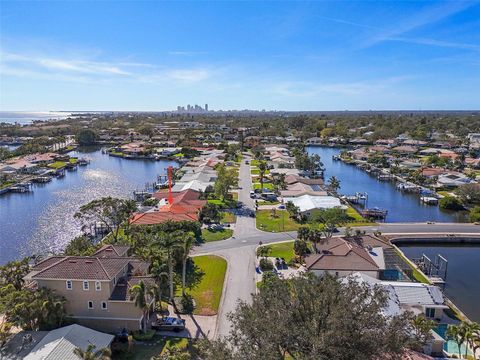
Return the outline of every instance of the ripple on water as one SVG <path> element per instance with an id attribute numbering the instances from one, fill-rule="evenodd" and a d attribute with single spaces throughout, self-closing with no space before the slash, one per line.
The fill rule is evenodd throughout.
<path id="1" fill-rule="evenodd" d="M 45 185 L 35 186 L 33 193 L 21 194 L 6 194 L 0 198 L 0 264 L 19 257 L 37 253 L 58 252 L 74 237 L 80 234 L 80 224 L 73 216 L 79 207 L 97 198 L 108 196 L 127 198 L 131 196 L 133 190 L 143 188 L 146 182 L 151 182 L 160 174 L 164 173 L 168 164 L 177 165 L 173 162 L 159 161 L 131 161 L 110 157 L 97 150 L 93 151 L 72 153 L 72 156 L 82 157 L 87 156 L 92 160 L 88 167 L 79 167 L 77 171 L 67 173 L 64 178 L 56 179 Z"/>

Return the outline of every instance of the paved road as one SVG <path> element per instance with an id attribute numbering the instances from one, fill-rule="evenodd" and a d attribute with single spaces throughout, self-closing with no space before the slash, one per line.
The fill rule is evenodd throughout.
<path id="1" fill-rule="evenodd" d="M 226 315 L 235 310 L 239 299 L 247 302 L 251 301 L 251 294 L 255 292 L 255 249 L 261 241 L 263 244 L 296 239 L 296 232 L 273 233 L 256 230 L 255 218 L 246 215 L 238 214 L 233 237 L 227 240 L 208 243 L 203 244 L 193 250 L 194 254 L 212 253 L 224 257 L 228 262 L 228 266 L 225 284 L 217 320 L 216 337 L 227 336 L 231 327 Z M 428 224 L 424 223 L 383 223 L 376 226 L 360 227 L 369 233 L 380 230 L 383 234 L 473 234 L 480 235 L 480 226 L 471 224 L 445 223 Z M 245 160 L 251 160 L 247 157 L 241 163 L 239 174 L 239 201 L 243 203 L 245 213 L 254 210 L 254 202 L 250 197 L 251 183 L 250 166 L 245 164 Z M 344 229 L 340 229 L 341 234 Z"/>

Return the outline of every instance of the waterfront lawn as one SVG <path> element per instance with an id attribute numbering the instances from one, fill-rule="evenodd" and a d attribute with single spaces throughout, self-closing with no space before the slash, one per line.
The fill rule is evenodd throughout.
<path id="1" fill-rule="evenodd" d="M 206 229 L 202 229 L 202 238 L 204 242 L 210 242 L 224 240 L 230 238 L 233 234 L 233 230 L 226 228 L 217 230 Z"/>
<path id="2" fill-rule="evenodd" d="M 394 248 L 397 253 L 408 265 L 412 270 L 412 275 L 414 279 L 418 282 L 427 284 L 431 284 L 428 278 L 412 264 L 412 262 L 404 255 L 402 251 L 395 246 L 394 247 Z"/>
<path id="3" fill-rule="evenodd" d="M 222 212 L 222 217 L 221 222 L 224 223 L 235 223 L 236 221 L 236 215 L 230 212 Z"/>
<path id="4" fill-rule="evenodd" d="M 272 210 L 260 210 L 256 212 L 256 225 L 258 229 L 269 232 L 297 231 L 301 224 L 290 218 L 288 212 L 284 210 L 276 210 L 276 216 L 274 219 L 272 216 Z"/>
<path id="5" fill-rule="evenodd" d="M 15 184 L 15 182 L 11 181 L 6 181 L 8 182 L 4 182 L 0 184 L 0 189 L 6 188 L 10 186 Z"/>
<path id="6" fill-rule="evenodd" d="M 284 258 L 287 263 L 288 263 L 295 258 L 294 247 L 294 241 L 287 241 L 289 242 L 285 242 L 276 244 L 268 245 L 267 247 L 271 249 L 270 253 L 269 254 L 270 257 L 275 257 Z"/>
<path id="7" fill-rule="evenodd" d="M 187 291 L 192 296 L 195 301 L 195 305 L 194 314 L 199 315 L 215 315 L 217 314 L 221 298 L 225 276 L 227 268 L 227 262 L 222 257 L 211 255 L 205 255 L 203 256 L 197 256 L 192 258 L 194 264 L 203 274 L 199 284 L 192 289 Z"/>
<path id="8" fill-rule="evenodd" d="M 346 211 L 347 215 L 351 217 L 353 221 L 346 224 L 347 225 L 351 227 L 354 226 L 371 226 L 376 224 L 375 222 L 371 222 L 361 216 L 356 209 L 349 205 Z"/>
<path id="9" fill-rule="evenodd" d="M 76 164 L 78 162 L 78 158 L 73 157 L 69 159 L 70 164 Z"/>
<path id="10" fill-rule="evenodd" d="M 269 183 L 264 183 L 264 189 L 273 190 L 274 188 L 273 184 Z M 260 182 L 257 182 L 253 183 L 253 188 L 254 190 L 259 189 L 261 189 L 261 185 Z"/>
<path id="11" fill-rule="evenodd" d="M 66 163 L 62 161 L 54 161 L 56 162 L 46 165 L 50 168 L 55 169 L 57 170 L 65 167 L 66 165 Z"/>

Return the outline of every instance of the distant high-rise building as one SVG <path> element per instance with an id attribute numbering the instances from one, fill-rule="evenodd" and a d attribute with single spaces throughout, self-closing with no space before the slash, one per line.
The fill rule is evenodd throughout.
<path id="1" fill-rule="evenodd" d="M 208 112 L 208 104 L 205 104 L 205 111 Z"/>

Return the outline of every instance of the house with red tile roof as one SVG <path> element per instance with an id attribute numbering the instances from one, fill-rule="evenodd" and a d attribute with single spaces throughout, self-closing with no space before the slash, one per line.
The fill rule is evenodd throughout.
<path id="1" fill-rule="evenodd" d="M 153 195 L 156 199 L 160 200 L 159 207 L 147 212 L 141 213 L 135 213 L 129 222 L 133 225 L 153 225 L 162 223 L 168 221 L 198 221 L 198 213 L 208 201 L 199 199 L 201 193 L 190 189 L 178 192 L 172 192 L 173 202 L 172 204 L 168 204 L 168 190 L 160 190 Z"/>

